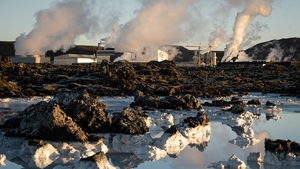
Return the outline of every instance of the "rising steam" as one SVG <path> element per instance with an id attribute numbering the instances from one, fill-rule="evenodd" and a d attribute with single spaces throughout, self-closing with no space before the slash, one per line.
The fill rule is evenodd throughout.
<path id="1" fill-rule="evenodd" d="M 201 50 L 201 54 L 204 54 L 211 51 L 212 50 L 218 47 L 224 42 L 226 42 L 230 39 L 229 38 L 226 32 L 223 28 L 219 26 L 215 26 L 216 30 L 212 32 L 211 32 L 209 40 L 209 46 L 206 50 L 202 51 Z"/>
<path id="2" fill-rule="evenodd" d="M 144 0 L 141 9 L 135 11 L 136 17 L 131 20 L 122 26 L 118 35 L 115 46 L 115 50 L 121 52 L 126 52 L 124 51 L 135 53 L 137 59 L 141 53 L 148 57 L 146 60 L 153 59 L 161 45 L 178 43 L 187 35 L 181 28 L 182 24 L 186 21 L 186 18 L 190 11 L 188 8 L 192 6 L 195 2 L 195 0 Z M 127 55 L 123 57 L 128 57 L 128 53 Z"/>
<path id="3" fill-rule="evenodd" d="M 58 3 L 48 9 L 39 11 L 36 15 L 36 20 L 35 27 L 28 35 L 22 34 L 16 38 L 15 45 L 15 55 L 30 55 L 37 54 L 44 55 L 49 50 L 57 51 L 61 49 L 65 50 L 69 49 L 71 45 L 73 45 L 75 40 L 79 36 L 90 32 L 97 28 L 97 18 L 91 15 L 91 11 L 90 2 L 87 0 L 65 0 Z"/>
<path id="4" fill-rule="evenodd" d="M 257 15 L 261 15 L 264 17 L 266 17 L 270 15 L 272 9 L 271 2 L 274 0 L 249 0 L 246 5 L 245 9 L 241 12 L 237 14 L 233 30 L 234 31 L 233 40 L 228 46 L 227 44 L 227 48 L 222 59 L 222 62 L 226 61 L 230 61 L 233 57 L 237 56 L 239 52 L 239 48 L 242 44 L 247 33 L 247 29 L 250 23 Z"/>

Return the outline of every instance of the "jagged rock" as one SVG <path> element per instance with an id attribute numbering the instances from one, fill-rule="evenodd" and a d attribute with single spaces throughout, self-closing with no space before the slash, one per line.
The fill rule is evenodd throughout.
<path id="1" fill-rule="evenodd" d="M 184 110 L 184 109 L 193 110 L 193 109 L 198 110 L 202 109 L 202 105 L 201 104 L 196 97 L 189 94 L 185 94 L 187 95 L 179 96 L 168 96 L 159 103 L 159 108 L 167 109 L 171 109 Z"/>
<path id="2" fill-rule="evenodd" d="M 8 78 L 6 76 L 2 75 L 1 71 L 0 73 L 0 96 L 1 98 L 10 97 L 24 97 L 24 95 L 21 90 L 17 83 L 16 82 L 8 81 Z"/>
<path id="3" fill-rule="evenodd" d="M 148 132 L 149 132 L 149 128 L 145 120 L 145 116 L 146 116 L 142 111 L 141 113 L 141 109 L 139 109 L 132 111 L 131 110 L 129 107 L 127 107 L 120 113 L 114 115 L 112 119 L 112 123 L 110 127 L 110 131 L 119 133 L 130 134 L 144 134 Z"/>
<path id="4" fill-rule="evenodd" d="M 226 107 L 231 105 L 231 103 L 227 101 L 223 100 L 213 100 L 212 103 L 206 102 L 203 104 L 206 106 L 215 106 Z"/>
<path id="5" fill-rule="evenodd" d="M 209 125 L 210 121 L 206 113 L 201 111 L 198 112 L 196 117 L 189 117 L 185 119 L 184 120 L 185 123 L 188 123 L 188 126 L 191 127 L 204 126 Z"/>
<path id="6" fill-rule="evenodd" d="M 260 101 L 257 99 L 253 99 L 251 100 L 250 100 L 246 103 L 249 105 L 261 105 Z"/>
<path id="7" fill-rule="evenodd" d="M 7 120 L 1 127 L 6 128 L 6 135 L 15 136 L 24 136 L 30 138 L 34 138 L 54 140 L 59 141 L 70 140 L 87 141 L 88 139 L 87 134 L 73 121 L 71 117 L 68 116 L 61 110 L 59 105 L 55 103 L 48 103 L 43 101 L 33 105 L 29 106 L 22 112 L 21 112 L 16 116 L 11 119 Z M 14 120 L 16 123 L 11 124 Z"/>
<path id="8" fill-rule="evenodd" d="M 277 106 L 275 104 L 269 101 L 267 101 L 266 104 L 267 107 L 272 107 Z"/>
<path id="9" fill-rule="evenodd" d="M 237 114 L 241 114 L 245 112 L 245 107 L 247 103 L 246 102 L 242 102 L 238 105 L 234 105 L 231 109 L 231 113 Z"/>
<path id="10" fill-rule="evenodd" d="M 141 91 L 136 91 L 135 95 L 134 102 L 133 101 L 130 105 L 130 107 L 140 106 L 144 108 L 142 109 L 146 109 L 150 110 L 154 109 L 158 107 L 158 104 L 161 98 L 158 96 L 153 96 L 143 95 L 145 94 Z"/>
<path id="11" fill-rule="evenodd" d="M 91 132 L 107 132 L 109 131 L 109 127 L 111 123 L 111 119 L 107 117 L 107 105 L 103 103 L 94 95 L 89 93 L 85 90 L 82 90 L 77 93 L 73 94 L 69 93 L 60 93 L 54 96 L 53 101 L 59 104 L 64 112 L 73 119 L 73 121 L 79 125 L 83 130 L 90 133 Z"/>
<path id="12" fill-rule="evenodd" d="M 162 99 L 158 96 L 154 97 L 152 96 L 144 95 L 142 91 L 137 91 L 135 95 L 135 97 L 134 101 L 129 105 L 132 107 L 136 106 L 140 106 L 144 109 L 151 109 L 149 110 L 156 109 L 174 109 L 181 110 L 186 109 L 190 110 L 194 109 L 198 110 L 202 109 L 202 105 L 201 104 L 196 97 L 189 94 L 186 94 L 182 96 L 168 96 Z"/>
<path id="13" fill-rule="evenodd" d="M 122 62 L 116 62 L 112 63 L 106 62 L 105 61 L 101 63 L 101 69 L 103 70 L 103 74 L 101 74 L 101 76 L 105 82 L 105 84 L 110 86 L 119 88 L 122 92 L 129 91 L 133 90 L 135 87 L 136 82 L 137 84 L 136 77 L 136 73 L 132 65 L 128 63 Z"/>
<path id="14" fill-rule="evenodd" d="M 7 69 L 13 66 L 12 60 L 8 57 L 2 57 L 0 54 L 0 70 L 2 71 Z"/>

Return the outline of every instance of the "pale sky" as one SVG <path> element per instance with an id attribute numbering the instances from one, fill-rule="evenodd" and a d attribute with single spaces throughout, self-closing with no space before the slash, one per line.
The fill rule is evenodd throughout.
<path id="1" fill-rule="evenodd" d="M 41 10 L 49 8 L 52 5 L 60 1 L 50 0 L 0 0 L 0 41 L 13 41 L 22 33 L 28 34 L 34 27 L 36 20 L 35 13 Z M 268 25 L 266 26 L 269 28 L 257 33 L 262 38 L 253 42 L 249 47 L 261 42 L 276 39 L 295 37 L 300 37 L 300 0 L 274 0 L 272 5 L 273 9 L 269 17 L 258 16 L 253 20 Z M 140 9 L 142 0 L 96 0 L 92 10 L 94 15 L 101 16 L 99 15 L 105 16 L 109 10 L 119 16 L 118 24 L 124 24 L 137 15 L 133 11 Z M 194 31 L 195 36 L 182 44 L 207 44 L 211 31 L 213 31 L 214 25 L 221 25 L 225 23 L 225 30 L 229 36 L 233 34 L 232 30 L 237 12 L 241 12 L 244 7 L 236 7 L 229 11 L 230 15 L 221 21 L 212 19 L 210 22 L 205 22 L 206 28 L 197 30 Z M 93 38 L 88 38 L 84 35 L 77 38 L 75 42 L 76 45 L 97 45 L 101 38 L 107 37 L 111 33 L 98 31 L 94 34 Z M 203 18 L 209 19 L 215 9 L 214 2 L 221 0 L 200 0 L 202 5 L 206 3 L 205 8 L 200 10 Z M 99 24 L 105 27 L 105 24 L 99 19 Z M 222 44 L 218 49 L 223 49 L 226 44 Z M 110 30 L 114 28 L 106 28 Z"/>

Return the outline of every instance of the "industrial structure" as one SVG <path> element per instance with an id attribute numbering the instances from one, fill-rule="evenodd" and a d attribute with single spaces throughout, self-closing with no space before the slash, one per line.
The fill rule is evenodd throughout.
<path id="1" fill-rule="evenodd" d="M 58 56 L 54 57 L 54 59 L 53 63 L 59 65 L 72 65 L 74 63 L 97 63 L 97 59 L 95 55 L 88 55 L 72 54 L 65 54 Z"/>
<path id="2" fill-rule="evenodd" d="M 51 58 L 40 55 L 17 55 L 13 57 L 10 57 L 10 59 L 11 59 L 13 63 L 20 63 L 18 62 L 25 63 L 50 63 L 50 59 Z"/>
<path id="3" fill-rule="evenodd" d="M 200 67 L 207 67 L 205 66 L 211 67 L 215 67 L 217 64 L 217 58 L 216 53 L 211 51 L 210 49 L 209 52 L 205 53 L 201 53 L 201 51 L 195 51 L 195 55 L 197 59 L 197 66 Z"/>

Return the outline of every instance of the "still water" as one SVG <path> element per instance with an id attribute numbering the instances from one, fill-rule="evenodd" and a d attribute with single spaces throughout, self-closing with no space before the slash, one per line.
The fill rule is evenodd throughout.
<path id="1" fill-rule="evenodd" d="M 245 110 L 254 111 L 261 114 L 258 118 L 254 118 L 253 123 L 246 129 L 252 132 L 254 142 L 250 144 L 242 142 L 239 142 L 237 138 L 242 134 L 239 128 L 231 127 L 221 119 L 213 115 L 216 111 L 220 113 L 221 109 L 217 107 L 203 107 L 205 111 L 211 118 L 211 132 L 209 142 L 200 146 L 188 145 L 177 155 L 167 155 L 161 158 L 153 160 L 150 159 L 146 160 L 141 158 L 132 152 L 122 152 L 119 150 L 115 150 L 110 146 L 108 146 L 109 150 L 106 154 L 107 158 L 112 166 L 116 168 L 132 168 L 149 169 L 155 168 L 174 169 L 191 168 L 189 169 L 207 168 L 213 163 L 220 161 L 226 161 L 234 154 L 246 163 L 248 168 L 261 168 L 259 169 L 284 168 L 281 166 L 277 167 L 264 164 L 260 166 L 248 164 L 246 159 L 250 152 L 261 152 L 264 157 L 264 138 L 281 139 L 289 139 L 293 141 L 300 142 L 300 99 L 293 97 L 283 97 L 276 94 L 272 94 L 250 93 L 249 95 L 240 97 L 240 100 L 246 100 L 259 99 L 261 106 L 250 106 Z M 9 99 L 0 101 L 0 111 L 15 110 L 19 111 L 24 109 L 28 106 L 44 99 L 45 100 L 50 98 L 37 98 L 35 99 Z M 128 106 L 133 101 L 133 97 L 124 98 L 108 97 L 101 97 L 100 100 L 108 105 L 108 111 L 112 113 L 117 112 Z M 7 159 L 5 163 L 4 169 L 11 169 L 26 168 L 26 165 L 17 164 Z M 271 101 L 277 105 L 278 111 L 270 113 L 265 107 L 266 101 Z M 11 152 L 6 149 L 0 149 L 0 154 L 5 154 Z M 207 99 L 199 98 L 201 104 L 212 99 Z M 55 168 L 56 164 L 47 166 L 46 168 Z M 184 114 L 191 114 L 194 112 L 180 112 Z M 216 98 L 221 99 L 230 100 L 230 97 L 226 98 Z"/>

